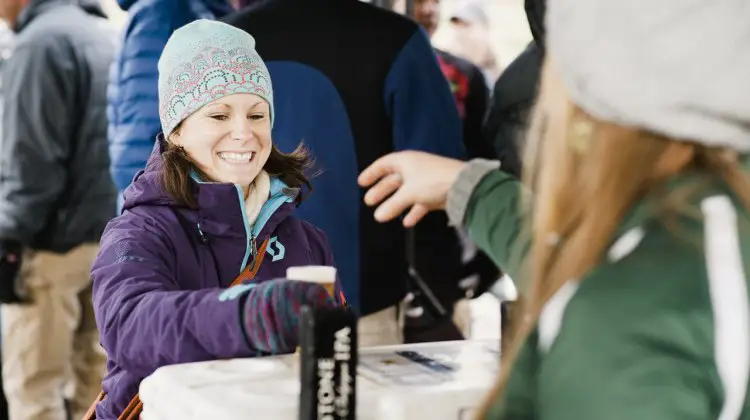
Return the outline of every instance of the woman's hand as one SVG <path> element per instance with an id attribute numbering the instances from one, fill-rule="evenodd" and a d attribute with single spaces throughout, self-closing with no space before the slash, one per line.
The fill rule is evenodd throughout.
<path id="1" fill-rule="evenodd" d="M 405 151 L 389 154 L 377 160 L 360 174 L 358 181 L 362 187 L 370 187 L 364 198 L 365 203 L 370 206 L 379 205 L 375 212 L 375 219 L 380 222 L 390 221 L 401 215 L 405 210 L 411 209 L 403 220 L 404 227 L 413 227 L 430 211 L 445 209 L 448 192 L 465 164 L 461 161 L 415 151 Z"/>
<path id="2" fill-rule="evenodd" d="M 281 354 L 293 352 L 298 345 L 300 324 L 299 326 L 300 310 L 303 305 L 315 308 L 324 307 L 331 308 L 337 306 L 334 300 L 323 286 L 315 283 L 289 280 L 285 279 L 274 279 L 254 285 L 247 293 L 247 297 L 244 306 L 243 325 L 247 337 L 251 345 L 256 349 L 269 354 Z"/>

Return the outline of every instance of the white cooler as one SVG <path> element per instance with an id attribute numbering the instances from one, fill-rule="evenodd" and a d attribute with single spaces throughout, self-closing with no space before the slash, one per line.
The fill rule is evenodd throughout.
<path id="1" fill-rule="evenodd" d="M 472 420 L 473 410 L 479 405 L 497 377 L 499 350 L 497 341 L 457 341 L 360 349 L 357 388 L 357 420 L 383 420 Z M 298 416 L 299 382 L 298 355 L 192 363 L 162 367 L 143 381 L 140 387 L 140 397 L 144 405 L 142 420 L 189 420 L 193 419 L 240 420 L 296 420 Z"/>

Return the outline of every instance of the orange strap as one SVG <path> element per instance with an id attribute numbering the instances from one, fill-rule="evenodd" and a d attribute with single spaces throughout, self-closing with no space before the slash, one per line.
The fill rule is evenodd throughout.
<path id="1" fill-rule="evenodd" d="M 235 286 L 253 279 L 257 273 L 265 256 L 267 247 L 269 241 L 267 238 L 257 250 L 257 255 L 252 264 L 247 266 L 243 270 L 232 282 L 229 287 Z M 117 420 L 138 420 L 143 410 L 143 405 L 137 393 L 122 413 Z M 102 391 L 87 411 L 82 420 L 96 420 L 96 407 L 107 395 Z"/>
<path id="2" fill-rule="evenodd" d="M 118 420 L 139 420 L 141 414 L 143 410 L 143 405 L 137 393 L 125 409 L 118 418 Z"/>
<path id="3" fill-rule="evenodd" d="M 235 286 L 244 282 L 252 280 L 256 275 L 265 256 L 268 243 L 269 243 L 269 239 L 266 239 L 257 250 L 256 257 L 251 265 L 246 266 L 240 274 L 234 279 L 230 285 L 230 287 Z"/>

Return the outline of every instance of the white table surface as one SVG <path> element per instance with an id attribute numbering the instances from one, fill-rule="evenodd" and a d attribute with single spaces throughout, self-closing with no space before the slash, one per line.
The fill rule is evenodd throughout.
<path id="1" fill-rule="evenodd" d="M 392 420 L 459 420 L 470 419 L 472 410 L 480 403 L 496 379 L 499 358 L 497 341 L 463 341 L 394 346 L 360 349 L 357 388 L 357 420 L 387 419 Z M 298 360 L 295 355 L 249 359 L 237 359 L 167 366 L 159 369 L 141 384 L 140 396 L 144 404 L 143 420 L 188 420 L 197 419 L 250 420 L 257 419 L 296 420 L 298 415 L 299 381 Z M 426 363 L 417 363 L 398 353 L 404 351 L 428 358 Z"/>

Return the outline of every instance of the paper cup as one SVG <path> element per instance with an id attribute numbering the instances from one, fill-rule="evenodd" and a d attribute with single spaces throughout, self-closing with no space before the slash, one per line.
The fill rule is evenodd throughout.
<path id="1" fill-rule="evenodd" d="M 336 268 L 328 266 L 299 266 L 295 267 L 290 267 L 287 269 L 286 278 L 290 280 L 310 282 L 319 284 L 324 287 L 332 298 L 335 297 Z"/>

